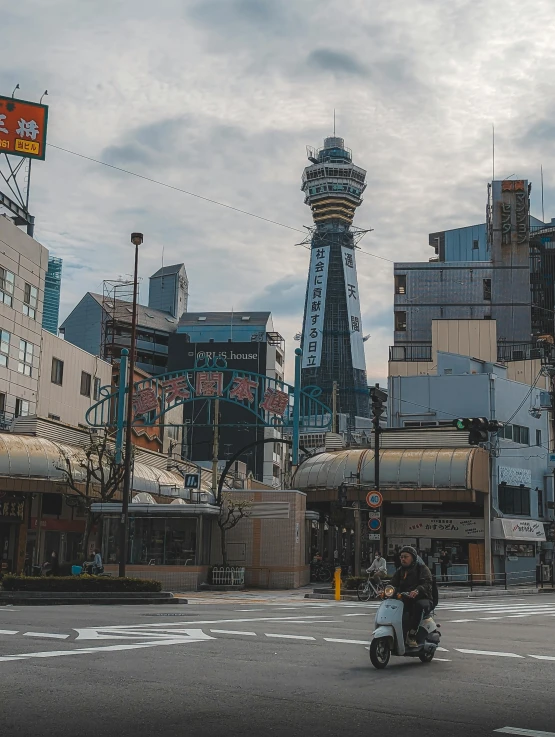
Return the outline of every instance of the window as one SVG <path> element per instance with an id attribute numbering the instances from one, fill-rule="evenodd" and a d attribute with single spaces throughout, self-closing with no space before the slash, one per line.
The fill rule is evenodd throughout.
<path id="1" fill-rule="evenodd" d="M 536 446 L 541 447 L 542 445 L 542 440 L 541 431 L 540 429 L 536 429 Z"/>
<path id="2" fill-rule="evenodd" d="M 530 516 L 530 489 L 522 487 L 514 487 L 502 484 L 499 487 L 499 508 L 504 514 L 525 515 Z"/>
<path id="3" fill-rule="evenodd" d="M 24 340 L 20 340 L 19 349 L 19 355 L 18 372 L 31 377 L 32 371 L 33 350 L 34 346 L 29 342 Z"/>
<path id="4" fill-rule="evenodd" d="M 479 240 L 475 239 L 473 240 L 472 249 L 474 250 L 478 250 L 479 248 Z"/>
<path id="5" fill-rule="evenodd" d="M 6 367 L 8 363 L 9 348 L 10 340 L 10 333 L 4 330 L 0 330 L 0 366 Z"/>
<path id="6" fill-rule="evenodd" d="M 60 416 L 58 416 L 54 414 L 49 413 L 48 416 L 48 418 L 56 421 L 60 421 Z"/>
<path id="7" fill-rule="evenodd" d="M 525 445 L 529 445 L 529 428 L 523 426 L 513 425 L 513 441 Z"/>
<path id="8" fill-rule="evenodd" d="M 483 297 L 484 301 L 491 301 L 491 279 L 487 278 L 489 279 L 483 279 Z"/>
<path id="9" fill-rule="evenodd" d="M 24 289 L 24 296 L 23 313 L 28 316 L 32 319 L 35 319 L 36 315 L 37 299 L 38 295 L 37 288 L 25 282 Z"/>
<path id="10" fill-rule="evenodd" d="M 52 359 L 51 376 L 51 382 L 60 386 L 62 386 L 63 380 L 63 375 L 64 363 L 60 359 L 54 358 Z"/>
<path id="11" fill-rule="evenodd" d="M 13 273 L 1 267 L 0 268 L 0 301 L 9 306 L 12 306 L 15 278 Z"/>
<path id="12" fill-rule="evenodd" d="M 5 412 L 6 402 L 6 394 L 4 393 L 0 393 L 0 414 L 2 414 Z"/>
<path id="13" fill-rule="evenodd" d="M 543 490 L 538 488 L 536 489 L 537 493 L 538 513 L 538 517 L 541 518 L 544 516 L 544 501 Z"/>
<path id="14" fill-rule="evenodd" d="M 15 411 L 15 417 L 21 417 L 29 415 L 29 402 L 20 398 L 16 398 Z"/>
<path id="15" fill-rule="evenodd" d="M 90 397 L 91 391 L 91 374 L 85 372 L 81 372 L 81 378 L 80 391 L 81 395 L 85 396 Z"/>
<path id="16" fill-rule="evenodd" d="M 406 311 L 395 311 L 395 331 L 406 331 L 407 327 L 406 326 Z"/>
<path id="17" fill-rule="evenodd" d="M 101 382 L 100 378 L 96 377 L 94 378 L 93 399 L 95 400 L 99 400 L 100 398 L 100 394 Z"/>
<path id="18" fill-rule="evenodd" d="M 281 366 L 283 366 L 283 356 L 280 352 L 276 351 L 276 363 Z"/>
<path id="19" fill-rule="evenodd" d="M 395 275 L 395 294 L 404 295 L 406 294 L 406 275 L 402 274 L 397 274 L 399 275 Z"/>

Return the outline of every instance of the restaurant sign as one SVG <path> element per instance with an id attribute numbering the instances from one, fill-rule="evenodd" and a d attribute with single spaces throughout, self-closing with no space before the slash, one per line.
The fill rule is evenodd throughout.
<path id="1" fill-rule="evenodd" d="M 483 539 L 485 535 L 483 519 L 467 518 L 449 518 L 445 517 L 431 518 L 407 518 L 388 518 L 387 523 L 387 535 L 402 537 L 421 537 L 445 539 Z"/>
<path id="2" fill-rule="evenodd" d="M 48 114 L 48 106 L 4 96 L 0 96 L 0 153 L 20 156 L 32 159 L 44 160 L 45 156 L 46 138 Z"/>

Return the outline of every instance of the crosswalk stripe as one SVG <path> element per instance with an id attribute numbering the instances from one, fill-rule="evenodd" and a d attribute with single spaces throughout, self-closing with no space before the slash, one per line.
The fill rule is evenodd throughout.
<path id="1" fill-rule="evenodd" d="M 493 731 L 500 733 L 516 735 L 519 735 L 523 737 L 555 737 L 555 732 L 550 732 L 542 731 L 525 729 L 509 727 L 505 727 Z"/>
<path id="2" fill-rule="evenodd" d="M 454 648 L 459 652 L 465 654 L 485 655 L 492 656 L 504 657 L 519 658 L 524 658 L 524 656 L 512 653 L 499 652 L 493 651 L 486 651 Z"/>

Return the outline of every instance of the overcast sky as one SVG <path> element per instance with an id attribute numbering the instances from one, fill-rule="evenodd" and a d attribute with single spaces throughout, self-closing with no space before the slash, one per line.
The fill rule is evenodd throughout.
<path id="1" fill-rule="evenodd" d="M 157 0 L 23 0 L 2 8 L 0 93 L 10 95 L 17 82 L 21 99 L 37 100 L 48 89 L 50 143 L 288 225 L 291 230 L 211 204 L 52 148 L 45 161 L 34 164 L 31 209 L 37 220 L 36 237 L 64 262 L 61 316 L 62 320 L 87 290 L 102 291 L 102 281 L 132 272 L 131 230 L 146 234 L 141 254 L 142 298 L 146 301 L 148 276 L 164 264 L 185 262 L 190 282 L 190 310 L 270 309 L 275 327 L 286 339 L 289 360 L 296 346 L 292 336 L 300 330 L 309 251 L 295 246 L 312 217 L 299 188 L 308 145 L 319 146 L 332 131 L 334 107 L 337 111 L 337 132 L 352 150 L 354 162 L 368 170 L 368 185 L 354 224 L 374 230 L 363 238 L 361 248 L 391 260 L 427 260 L 434 253 L 427 243 L 430 232 L 484 221 L 487 182 L 491 174 L 491 126 L 496 127 L 496 175 L 516 174 L 533 181 L 532 213 L 541 217 L 539 171 L 544 165 L 546 217 L 554 216 L 555 168 L 553 140 L 555 133 L 555 8 L 552 0 L 369 0 Z M 358 264 L 368 371 L 371 382 L 386 377 L 387 348 L 392 342 L 393 264 L 361 253 Z"/>

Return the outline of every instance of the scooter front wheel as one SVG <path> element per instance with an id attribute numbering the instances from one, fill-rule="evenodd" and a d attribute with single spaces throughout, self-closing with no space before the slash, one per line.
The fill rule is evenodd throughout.
<path id="1" fill-rule="evenodd" d="M 388 638 L 385 637 L 372 640 L 370 647 L 370 659 L 374 667 L 378 669 L 383 669 L 388 665 L 391 654 L 391 646 Z"/>
<path id="2" fill-rule="evenodd" d="M 373 593 L 369 583 L 367 582 L 363 582 L 358 585 L 357 594 L 359 601 L 364 602 L 369 601 Z"/>
<path id="3" fill-rule="evenodd" d="M 435 653 L 435 649 L 431 649 L 430 651 L 425 651 L 421 652 L 418 656 L 421 662 L 424 663 L 429 663 L 433 660 Z"/>

